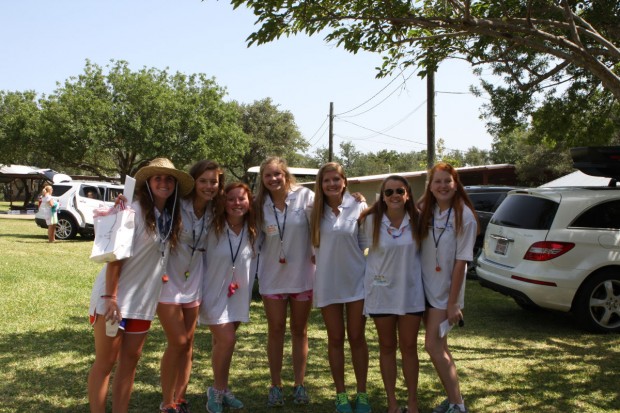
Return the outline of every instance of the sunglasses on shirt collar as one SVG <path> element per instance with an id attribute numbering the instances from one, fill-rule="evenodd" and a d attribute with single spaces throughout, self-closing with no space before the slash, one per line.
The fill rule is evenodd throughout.
<path id="1" fill-rule="evenodd" d="M 384 190 L 384 194 L 386 197 L 390 197 L 391 196 L 395 193 L 401 196 L 405 194 L 406 192 L 407 191 L 403 188 L 398 188 L 396 189 L 388 189 Z"/>

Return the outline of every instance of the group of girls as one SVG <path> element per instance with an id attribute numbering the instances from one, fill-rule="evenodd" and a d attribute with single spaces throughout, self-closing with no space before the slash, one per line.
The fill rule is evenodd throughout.
<path id="1" fill-rule="evenodd" d="M 93 287 L 90 314 L 95 333 L 95 360 L 87 380 L 91 412 L 104 412 L 111 370 L 117 364 L 112 387 L 113 412 L 127 412 L 138 360 L 152 320 L 157 313 L 167 338 L 167 346 L 161 361 L 162 413 L 190 412 L 185 396 L 191 370 L 194 335 L 198 319 L 209 327 L 212 337 L 213 384 L 207 389 L 207 412 L 220 413 L 226 407 L 239 410 L 244 404 L 229 390 L 229 374 L 239 323 L 248 321 L 254 271 L 257 275 L 268 326 L 267 354 L 271 381 L 267 398 L 267 406 L 278 407 L 285 404 L 282 376 L 285 332 L 289 321 L 294 381 L 291 396 L 293 404 L 308 404 L 309 397 L 304 384 L 308 353 L 308 318 L 313 305 L 321 310 L 328 337 L 328 358 L 336 393 L 336 412 L 371 413 L 366 387 L 369 358 L 365 334 L 366 317 L 372 318 L 378 331 L 381 373 L 387 398 L 388 413 L 401 412 L 396 396 L 396 349 L 401 348 L 403 374 L 408 391 L 407 412 L 418 413 L 417 396 L 418 369 L 417 336 L 422 320 L 427 328 L 425 345 L 447 394 L 447 399 L 434 409 L 434 413 L 467 411 L 460 393 L 455 364 L 448 349 L 446 336 L 440 337 L 439 326 L 446 318 L 451 325 L 462 319 L 465 267 L 471 258 L 477 223 L 472 206 L 452 166 L 440 162 L 430 172 L 426 192 L 416 206 L 408 180 L 394 174 L 382 182 L 378 199 L 369 209 L 361 196 L 347 193 L 347 178 L 340 164 L 327 162 L 319 171 L 314 192 L 296 184 L 284 160 L 274 156 L 262 162 L 255 201 L 247 184 L 235 183 L 225 186 L 223 171 L 215 162 L 200 161 L 187 173 L 176 169 L 168 159 L 158 158 L 136 172 L 136 226 L 132 258 L 105 264 Z M 349 342 L 356 385 L 355 401 L 350 403 L 345 384 L 344 335 Z M 106 335 L 106 322 L 122 326 L 114 336 Z"/>

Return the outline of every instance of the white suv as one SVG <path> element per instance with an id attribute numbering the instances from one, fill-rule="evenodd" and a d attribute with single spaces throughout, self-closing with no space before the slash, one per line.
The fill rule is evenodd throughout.
<path id="1" fill-rule="evenodd" d="M 613 178 L 609 187 L 575 187 L 526 189 L 512 191 L 496 211 L 487 228 L 482 253 L 477 263 L 476 272 L 482 285 L 512 297 L 523 308 L 543 308 L 573 313 L 580 324 L 588 330 L 600 332 L 611 331 L 620 332 L 620 189 Z M 574 148 L 572 152 L 575 165 L 587 173 L 616 177 L 620 167 L 617 156 L 611 164 L 604 165 L 595 149 L 602 148 Z M 579 161 L 590 155 L 594 160 L 586 165 Z M 620 155 L 620 147 L 603 149 L 615 151 L 615 155 Z M 593 162 L 599 162 L 595 169 L 589 168 Z"/>
<path id="2" fill-rule="evenodd" d="M 58 216 L 58 224 L 56 228 L 56 238 L 62 240 L 74 238 L 78 233 L 83 236 L 92 236 L 94 232 L 93 223 L 93 210 L 102 206 L 113 206 L 116 196 L 123 193 L 123 186 L 106 182 L 82 181 L 69 181 L 53 184 L 53 198 L 59 201 Z M 43 212 L 39 211 L 35 216 L 35 223 L 42 228 L 47 228 Z"/>

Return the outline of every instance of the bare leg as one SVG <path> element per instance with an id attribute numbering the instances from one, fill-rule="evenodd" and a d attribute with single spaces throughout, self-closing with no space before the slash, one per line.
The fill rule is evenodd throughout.
<path id="1" fill-rule="evenodd" d="M 110 375 L 114 365 L 117 359 L 121 344 L 122 333 L 113 338 L 107 336 L 105 332 L 105 317 L 99 314 L 94 325 L 95 347 L 95 360 L 88 375 L 88 394 L 91 413 L 105 413 L 106 401 Z"/>
<path id="2" fill-rule="evenodd" d="M 388 409 L 388 413 L 392 413 L 398 411 L 398 404 L 395 393 L 397 369 L 396 357 L 397 345 L 397 334 L 396 332 L 398 319 L 396 315 L 391 315 L 373 318 L 378 333 L 380 352 L 380 368 L 386 394 Z"/>
<path id="3" fill-rule="evenodd" d="M 344 304 L 333 304 L 321 308 L 321 311 L 327 332 L 328 340 L 328 358 L 331 372 L 337 393 L 345 392 L 344 366 L 345 362 L 344 351 L 345 332 L 344 315 Z"/>
<path id="4" fill-rule="evenodd" d="M 212 366 L 214 377 L 214 382 L 213 387 L 217 390 L 225 390 L 228 388 L 230 367 L 236 341 L 236 329 L 239 323 L 228 323 L 219 325 L 208 325 L 213 337 L 212 359 Z"/>
<path id="5" fill-rule="evenodd" d="M 272 385 L 282 386 L 281 374 L 283 359 L 283 351 L 287 312 L 287 308 L 288 300 L 283 300 L 271 299 L 262 297 L 268 325 L 268 333 L 267 354 Z"/>
<path id="6" fill-rule="evenodd" d="M 134 382 L 137 365 L 141 355 L 142 349 L 147 337 L 147 333 L 137 334 L 131 334 L 120 332 L 123 337 L 117 366 L 112 385 L 113 413 L 126 413 L 128 410 L 129 402 Z"/>
<path id="7" fill-rule="evenodd" d="M 357 384 L 357 392 L 365 393 L 366 391 L 369 357 L 368 348 L 365 336 L 365 332 L 366 318 L 363 314 L 364 301 L 360 300 L 346 304 L 347 330 L 347 334 L 352 356 L 352 362 Z"/>
<path id="8" fill-rule="evenodd" d="M 292 339 L 292 351 L 294 378 L 295 385 L 303 385 L 306 369 L 308 353 L 308 339 L 307 330 L 308 320 L 312 304 L 312 300 L 300 301 L 291 299 L 290 304 L 291 310 L 290 327 Z"/>
<path id="9" fill-rule="evenodd" d="M 402 368 L 408 392 L 408 413 L 418 413 L 418 406 L 417 393 L 419 373 L 419 362 L 417 350 L 417 339 L 422 317 L 411 315 L 398 316 L 398 328 L 399 342 L 402 359 Z"/>

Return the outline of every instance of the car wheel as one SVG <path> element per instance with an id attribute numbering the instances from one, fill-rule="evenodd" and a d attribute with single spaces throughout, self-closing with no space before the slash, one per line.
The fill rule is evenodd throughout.
<path id="1" fill-rule="evenodd" d="M 620 332 L 620 271 L 608 269 L 598 273 L 586 281 L 580 289 L 577 297 L 575 309 L 575 315 L 580 324 L 587 330 L 595 332 Z"/>
<path id="2" fill-rule="evenodd" d="M 62 240 L 66 240 L 75 238 L 77 231 L 77 226 L 74 220 L 66 215 L 64 214 L 60 214 L 58 220 L 55 233 L 57 239 Z"/>

